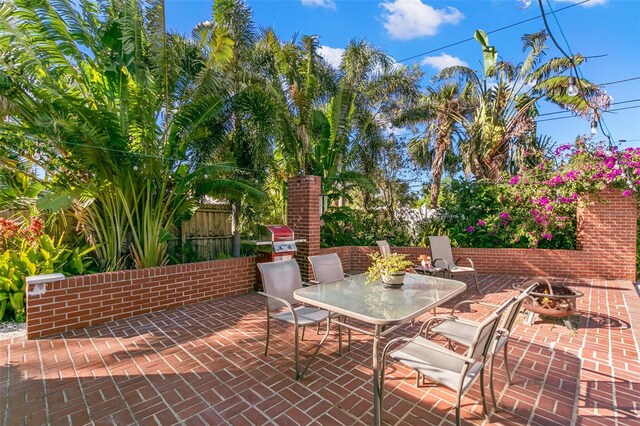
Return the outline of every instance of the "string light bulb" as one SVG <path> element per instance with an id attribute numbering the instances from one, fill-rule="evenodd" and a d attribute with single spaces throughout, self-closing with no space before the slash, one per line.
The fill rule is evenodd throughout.
<path id="1" fill-rule="evenodd" d="M 566 92 L 567 96 L 572 97 L 578 95 L 579 91 L 575 81 L 575 78 L 573 76 L 569 76 L 567 79 L 568 86 Z"/>
<path id="2" fill-rule="evenodd" d="M 135 165 L 132 167 L 133 171 L 138 171 L 138 167 L 139 166 Z"/>
<path id="3" fill-rule="evenodd" d="M 524 9 L 528 8 L 531 4 L 532 0 L 516 0 L 516 6 L 520 9 Z"/>
<path id="4" fill-rule="evenodd" d="M 203 177 L 205 178 L 203 179 L 208 179 L 209 177 L 209 175 L 205 173 Z"/>
<path id="5" fill-rule="evenodd" d="M 594 136 L 597 134 L 597 120 L 596 122 L 595 120 L 591 122 L 591 128 L 590 133 L 593 137 Z"/>

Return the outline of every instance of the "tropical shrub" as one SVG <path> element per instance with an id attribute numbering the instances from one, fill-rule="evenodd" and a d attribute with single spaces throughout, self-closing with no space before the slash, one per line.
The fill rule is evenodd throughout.
<path id="1" fill-rule="evenodd" d="M 605 189 L 620 190 L 625 197 L 637 195 L 640 182 L 640 149 L 631 148 L 622 150 L 580 140 L 574 145 L 562 145 L 555 150 L 553 158 L 545 159 L 531 168 L 523 168 L 515 176 L 504 176 L 505 183 L 470 182 L 453 180 L 446 188 L 441 207 L 434 219 L 421 223 L 421 236 L 447 234 L 458 246 L 489 247 L 508 247 L 575 248 L 576 220 L 576 210 L 579 205 L 592 201 L 598 192 Z"/>
<path id="2" fill-rule="evenodd" d="M 207 153 L 221 141 L 223 128 L 214 124 L 231 99 L 228 81 L 222 68 L 232 59 L 232 40 L 224 30 L 210 23 L 197 26 L 191 39 L 167 32 L 164 19 L 164 2 L 155 0 L 109 1 L 83 1 L 75 5 L 68 1 L 16 0 L 1 4 L 0 14 L 0 98 L 3 102 L 2 114 L 8 117 L 0 128 L 0 137 L 9 149 L 8 156 L 33 165 L 32 169 L 44 171 L 49 192 L 39 200 L 38 206 L 46 211 L 74 210 L 88 242 L 93 245 L 100 267 L 105 270 L 163 265 L 169 261 L 167 247 L 174 226 L 189 218 L 203 194 L 213 194 L 227 197 L 250 193 L 259 198 L 262 193 L 236 179 L 233 164 L 214 162 Z"/>
<path id="3" fill-rule="evenodd" d="M 92 249 L 71 249 L 62 242 L 63 236 L 56 240 L 44 233 L 44 223 L 39 217 L 30 217 L 22 223 L 0 218 L 0 321 L 7 312 L 11 312 L 18 323 L 26 321 L 25 296 L 25 277 L 35 275 L 57 272 L 68 274 L 83 274 L 91 264 L 91 260 L 87 255 Z"/>
<path id="4" fill-rule="evenodd" d="M 409 232 L 409 225 L 401 219 L 391 220 L 382 216 L 379 211 L 359 209 L 344 206 L 342 207 L 331 207 L 322 217 L 324 224 L 321 229 L 321 242 L 323 247 L 330 247 L 354 245 L 359 245 L 363 246 L 374 245 L 377 240 L 385 239 L 392 245 L 404 246 L 411 245 L 413 241 Z"/>
<path id="5" fill-rule="evenodd" d="M 441 208 L 437 210 L 435 216 L 419 223 L 419 241 L 426 244 L 429 235 L 448 235 L 455 246 L 465 247 L 489 248 L 496 247 L 529 247 L 529 241 L 520 230 L 528 219 L 528 214 L 522 206 L 514 202 L 508 185 L 487 181 L 469 181 L 458 179 L 452 179 L 445 182 L 443 194 L 441 198 Z M 557 231 L 554 239 L 541 241 L 538 246 L 542 248 L 575 248 L 576 223 L 575 218 L 575 205 L 569 205 L 565 214 L 568 219 Z"/>

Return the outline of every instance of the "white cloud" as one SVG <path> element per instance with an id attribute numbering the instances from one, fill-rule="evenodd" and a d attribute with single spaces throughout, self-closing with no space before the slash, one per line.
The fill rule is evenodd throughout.
<path id="1" fill-rule="evenodd" d="M 387 11 L 383 14 L 384 27 L 392 38 L 404 40 L 408 40 L 420 37 L 437 35 L 439 27 L 444 24 L 456 24 L 462 20 L 464 16 L 458 9 L 451 7 L 444 9 L 436 9 L 424 3 L 420 0 L 394 0 L 394 1 L 379 4 Z"/>
<path id="2" fill-rule="evenodd" d="M 427 65 L 432 67 L 439 71 L 445 68 L 453 66 L 467 66 L 468 64 L 457 57 L 451 56 L 443 52 L 440 56 L 433 56 L 425 57 L 421 62 L 422 65 Z"/>
<path id="3" fill-rule="evenodd" d="M 334 0 L 301 0 L 301 2 L 303 6 L 312 7 L 319 7 L 336 10 L 336 6 Z"/>
<path id="4" fill-rule="evenodd" d="M 580 5 L 586 7 L 591 7 L 600 5 L 604 5 L 608 3 L 608 0 L 591 0 L 587 2 Z M 555 2 L 562 3 L 578 3 L 584 1 L 582 0 L 555 0 Z"/>
<path id="5" fill-rule="evenodd" d="M 320 46 L 317 51 L 319 55 L 325 59 L 331 66 L 337 69 L 341 63 L 342 57 L 346 49 L 340 48 L 335 48 L 327 46 Z"/>

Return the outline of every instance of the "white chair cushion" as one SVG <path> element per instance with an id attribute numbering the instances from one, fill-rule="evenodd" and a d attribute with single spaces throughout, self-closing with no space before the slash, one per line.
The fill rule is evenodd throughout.
<path id="1" fill-rule="evenodd" d="M 328 311 L 306 306 L 294 307 L 298 321 L 298 326 L 304 326 L 313 325 L 326 319 L 328 315 Z M 286 310 L 276 314 L 272 315 L 272 318 L 294 324 L 294 320 L 290 311 Z"/>
<path id="2" fill-rule="evenodd" d="M 392 358 L 402 363 L 441 384 L 455 390 L 458 388 L 465 362 L 456 356 L 442 352 L 443 347 L 422 337 L 416 337 L 411 341 L 399 349 L 389 354 Z M 467 371 L 463 385 L 463 393 L 467 388 L 481 371 L 483 364 L 477 360 Z"/>
<path id="3" fill-rule="evenodd" d="M 465 272 L 475 272 L 475 269 L 470 267 L 455 266 L 451 266 L 450 268 L 450 272 L 452 273 Z"/>

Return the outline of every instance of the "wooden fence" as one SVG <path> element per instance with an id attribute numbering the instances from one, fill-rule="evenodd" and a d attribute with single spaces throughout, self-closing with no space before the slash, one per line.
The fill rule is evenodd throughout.
<path id="1" fill-rule="evenodd" d="M 182 262 L 188 262 L 210 260 L 222 257 L 230 257 L 232 249 L 231 206 L 227 205 L 201 205 L 194 214 L 190 221 L 183 223 L 180 230 L 180 254 Z M 177 240 L 174 244 L 178 244 Z"/>

